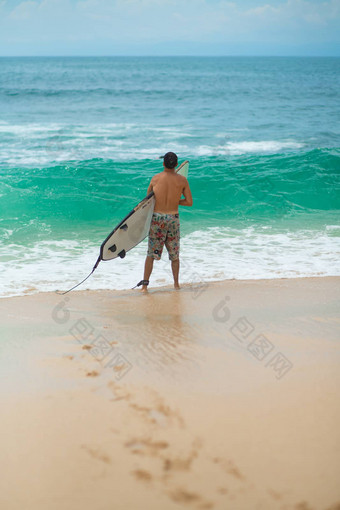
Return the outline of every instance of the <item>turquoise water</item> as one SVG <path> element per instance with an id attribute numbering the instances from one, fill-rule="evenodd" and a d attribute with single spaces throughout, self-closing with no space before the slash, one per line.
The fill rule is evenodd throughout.
<path id="1" fill-rule="evenodd" d="M 182 230 L 182 281 L 211 280 L 229 278 L 264 278 L 340 275 L 340 157 L 340 124 L 339 119 L 340 59 L 334 58 L 0 58 L 0 262 L 0 294 L 7 295 L 69 287 L 84 277 L 96 260 L 101 242 L 117 223 L 145 194 L 150 178 L 162 169 L 159 156 L 169 150 L 175 151 L 181 160 L 190 159 L 189 180 L 194 199 L 194 207 L 180 209 Z M 145 241 L 122 260 L 102 263 L 84 288 L 128 288 L 141 278 L 146 249 Z M 171 281 L 165 253 L 154 274 L 153 284 L 158 285 Z"/>

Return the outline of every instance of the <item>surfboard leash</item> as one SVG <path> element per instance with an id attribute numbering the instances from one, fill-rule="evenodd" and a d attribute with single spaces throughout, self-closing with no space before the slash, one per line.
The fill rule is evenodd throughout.
<path id="1" fill-rule="evenodd" d="M 93 273 L 98 266 L 100 261 L 101 261 L 101 257 L 100 254 L 91 272 L 80 282 L 68 290 L 63 292 L 56 290 L 55 292 L 59 295 L 64 295 L 70 292 L 79 286 L 87 280 Z"/>
<path id="2" fill-rule="evenodd" d="M 133 287 L 132 288 L 131 290 L 135 289 L 135 288 L 140 286 L 143 285 L 148 286 L 149 284 L 149 280 L 141 280 L 140 282 Z"/>

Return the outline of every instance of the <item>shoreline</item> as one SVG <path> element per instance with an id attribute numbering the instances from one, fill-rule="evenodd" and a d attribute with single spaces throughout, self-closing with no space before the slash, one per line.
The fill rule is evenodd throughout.
<path id="1" fill-rule="evenodd" d="M 284 280 L 328 279 L 333 278 L 340 280 L 340 275 L 321 275 L 317 276 L 304 276 L 268 278 L 254 278 L 244 279 L 234 278 L 218 280 L 205 280 L 203 279 L 193 283 L 183 282 L 185 283 L 180 283 L 180 290 L 184 289 L 200 287 L 206 287 L 219 284 L 234 282 L 246 283 L 249 282 L 268 282 L 266 281 L 274 282 Z M 55 294 L 60 296 L 68 294 L 68 290 L 55 289 L 54 291 L 49 290 L 47 291 L 37 290 L 29 294 L 30 290 L 21 294 L 0 296 L 0 302 L 7 299 L 27 297 L 40 295 Z M 97 292 L 109 292 L 125 294 L 130 291 L 139 291 L 139 288 L 133 289 L 134 288 L 118 289 L 101 288 L 95 289 L 83 288 L 78 289 L 69 292 L 72 294 L 82 292 L 94 293 Z M 173 290 L 172 284 L 165 284 L 153 287 L 149 287 L 149 292 Z"/>
<path id="2" fill-rule="evenodd" d="M 61 505 L 73 510 L 147 508 L 151 510 L 205 509 L 224 510 L 259 508 L 266 510 L 338 510 L 340 506 L 339 476 L 340 382 L 339 310 L 340 300 L 340 276 L 252 280 L 229 280 L 211 283 L 204 287 L 184 285 L 180 292 L 167 287 L 150 289 L 146 295 L 138 291 L 74 291 L 63 296 L 49 293 L 4 298 L 0 302 L 0 319 L 3 331 L 0 396 L 2 408 L 0 465 L 3 475 L 0 484 L 0 504 L 7 510 L 57 510 Z"/>

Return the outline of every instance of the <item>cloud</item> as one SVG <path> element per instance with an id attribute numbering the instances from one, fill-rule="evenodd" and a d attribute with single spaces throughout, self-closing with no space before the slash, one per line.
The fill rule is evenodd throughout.
<path id="1" fill-rule="evenodd" d="M 9 21 L 22 21 L 31 20 L 35 16 L 37 16 L 37 11 L 39 7 L 39 3 L 35 1 L 25 1 L 20 4 L 9 13 L 8 18 Z"/>
<path id="2" fill-rule="evenodd" d="M 225 0 L 27 0 L 22 2 L 15 0 L 12 8 L 9 2 L 0 2 L 2 13 L 0 24 L 0 43 L 9 47 L 12 43 L 33 44 L 45 43 L 65 45 L 65 41 L 77 42 L 79 49 L 83 41 L 92 41 L 95 46 L 100 41 L 106 41 L 108 50 L 111 43 L 118 45 L 135 45 L 136 49 L 143 43 L 184 43 L 192 42 L 203 44 L 251 43 L 257 40 L 267 44 L 288 43 L 294 40 L 298 44 L 340 42 L 340 0 L 277 0 L 269 3 L 264 0 L 249 0 L 242 2 L 232 2 Z"/>

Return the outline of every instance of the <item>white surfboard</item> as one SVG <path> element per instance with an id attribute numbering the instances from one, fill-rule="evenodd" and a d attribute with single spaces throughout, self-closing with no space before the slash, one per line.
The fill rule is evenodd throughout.
<path id="1" fill-rule="evenodd" d="M 154 193 L 152 192 L 142 200 L 115 228 L 103 242 L 100 249 L 100 259 L 105 261 L 113 259 L 117 257 L 124 258 L 127 252 L 136 246 L 148 236 L 153 212 L 155 204 L 155 200 Z M 189 162 L 185 160 L 178 168 L 176 172 L 186 177 L 188 176 Z"/>

